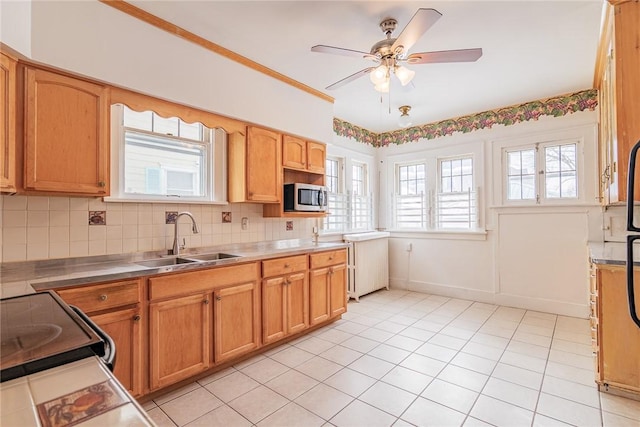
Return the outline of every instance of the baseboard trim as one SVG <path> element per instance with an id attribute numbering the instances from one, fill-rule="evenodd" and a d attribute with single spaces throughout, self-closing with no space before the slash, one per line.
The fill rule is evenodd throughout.
<path id="1" fill-rule="evenodd" d="M 493 292 L 425 282 L 411 281 L 407 281 L 406 279 L 390 278 L 390 285 L 392 289 L 399 289 L 432 294 L 448 297 L 477 301 L 481 302 L 549 313 L 573 317 L 584 318 L 589 318 L 589 308 L 588 304 L 578 304 L 548 299 L 500 293 L 497 294 Z"/>

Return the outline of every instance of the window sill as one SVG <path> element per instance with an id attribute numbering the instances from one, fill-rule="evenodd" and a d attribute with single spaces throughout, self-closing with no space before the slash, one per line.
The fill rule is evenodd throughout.
<path id="1" fill-rule="evenodd" d="M 385 230 L 391 233 L 391 238 L 402 238 L 425 239 L 459 240 L 467 240 L 486 241 L 488 232 L 485 230 L 467 230 L 463 231 L 447 230 L 417 230 L 413 231 L 405 230 Z"/>

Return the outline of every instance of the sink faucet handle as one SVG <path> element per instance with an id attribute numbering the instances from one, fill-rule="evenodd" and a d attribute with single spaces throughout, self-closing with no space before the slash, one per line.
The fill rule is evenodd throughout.
<path id="1" fill-rule="evenodd" d="M 180 249 L 184 249 L 186 246 L 186 238 L 183 238 L 182 240 L 182 244 L 180 245 Z"/>

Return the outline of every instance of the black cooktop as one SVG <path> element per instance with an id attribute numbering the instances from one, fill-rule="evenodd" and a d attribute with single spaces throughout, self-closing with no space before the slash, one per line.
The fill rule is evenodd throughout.
<path id="1" fill-rule="evenodd" d="M 102 356 L 105 352 L 104 342 L 76 313 L 52 291 L 0 299 L 0 382 L 37 372 L 94 355 Z"/>

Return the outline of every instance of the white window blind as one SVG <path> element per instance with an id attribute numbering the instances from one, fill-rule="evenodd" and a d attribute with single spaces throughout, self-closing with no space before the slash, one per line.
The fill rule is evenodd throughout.
<path id="1" fill-rule="evenodd" d="M 328 215 L 325 217 L 324 230 L 328 232 L 343 232 L 348 230 L 349 220 L 349 203 L 347 194 L 333 193 L 328 193 L 327 207 Z"/>
<path id="2" fill-rule="evenodd" d="M 437 214 L 436 227 L 440 229 L 474 229 L 478 224 L 478 191 L 467 190 L 469 191 L 447 192 L 443 192 L 436 195 Z"/>

